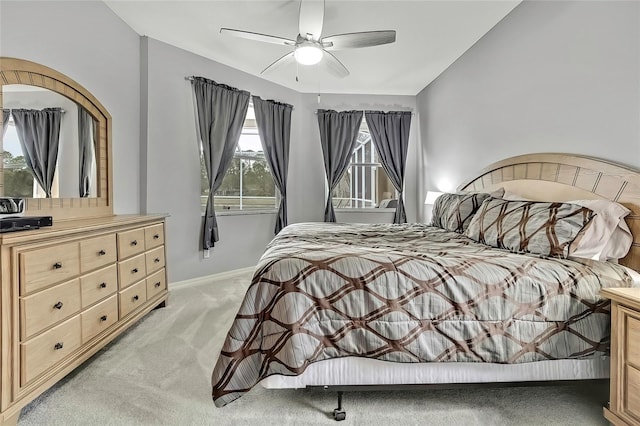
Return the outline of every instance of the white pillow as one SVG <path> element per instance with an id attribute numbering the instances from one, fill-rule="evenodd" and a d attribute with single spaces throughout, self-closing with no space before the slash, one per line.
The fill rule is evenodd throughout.
<path id="1" fill-rule="evenodd" d="M 566 203 L 576 204 L 591 209 L 596 215 L 587 227 L 581 238 L 575 240 L 572 244 L 569 251 L 570 256 L 606 261 L 615 261 L 626 256 L 633 242 L 633 237 L 629 228 L 624 219 L 631 211 L 618 203 L 606 200 L 573 200 Z"/>

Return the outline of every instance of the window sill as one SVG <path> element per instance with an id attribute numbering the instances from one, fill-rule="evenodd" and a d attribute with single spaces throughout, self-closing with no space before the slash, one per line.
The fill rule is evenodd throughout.
<path id="1" fill-rule="evenodd" d="M 229 216 L 241 216 L 250 215 L 273 214 L 277 214 L 277 209 L 271 209 L 267 210 L 238 210 L 220 211 L 216 211 L 216 217 Z M 204 216 L 204 213 L 201 215 Z"/>
<path id="2" fill-rule="evenodd" d="M 334 208 L 334 212 L 339 213 L 346 213 L 350 212 L 357 213 L 390 213 L 395 212 L 396 208 Z"/>

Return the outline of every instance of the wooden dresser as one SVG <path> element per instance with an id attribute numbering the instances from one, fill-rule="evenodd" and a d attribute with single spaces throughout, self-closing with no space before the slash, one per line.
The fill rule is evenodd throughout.
<path id="1" fill-rule="evenodd" d="M 38 230 L 0 234 L 0 258 L 2 286 L 0 294 L 1 319 L 0 336 L 2 351 L 0 366 L 2 381 L 0 392 L 0 424 L 14 424 L 24 406 L 75 368 L 154 308 L 165 304 L 168 295 L 165 262 L 165 216 L 122 215 L 91 219 L 60 221 L 49 227 Z"/>
<path id="2" fill-rule="evenodd" d="M 617 426 L 640 425 L 640 288 L 612 288 L 602 290 L 601 294 L 605 297 L 611 299 L 612 308 L 611 317 L 611 372 L 610 399 L 609 406 L 604 408 L 604 415 L 609 422 Z"/>

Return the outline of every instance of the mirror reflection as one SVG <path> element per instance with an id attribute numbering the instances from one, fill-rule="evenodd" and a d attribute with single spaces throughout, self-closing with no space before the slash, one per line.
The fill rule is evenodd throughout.
<path id="1" fill-rule="evenodd" d="M 47 89 L 34 86 L 13 84 L 2 86 L 3 103 L 2 150 L 4 193 L 0 195 L 7 197 L 40 198 L 50 197 L 63 198 L 96 197 L 97 193 L 95 149 L 96 122 L 83 107 L 63 96 Z"/>

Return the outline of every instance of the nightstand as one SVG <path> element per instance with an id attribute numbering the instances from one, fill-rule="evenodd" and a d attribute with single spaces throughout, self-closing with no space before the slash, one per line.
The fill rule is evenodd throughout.
<path id="1" fill-rule="evenodd" d="M 640 288 L 610 288 L 601 290 L 601 295 L 611 300 L 611 353 L 610 376 L 610 399 L 609 406 L 604 408 L 604 417 L 615 426 L 640 425 Z"/>

